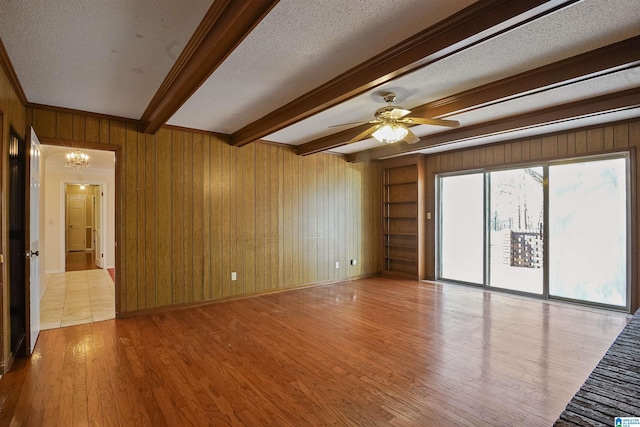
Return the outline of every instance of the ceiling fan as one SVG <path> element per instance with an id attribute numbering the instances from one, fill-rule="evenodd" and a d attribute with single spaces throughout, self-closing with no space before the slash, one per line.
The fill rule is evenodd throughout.
<path id="1" fill-rule="evenodd" d="M 371 135 L 380 142 L 385 143 L 394 143 L 403 140 L 409 144 L 413 144 L 421 140 L 415 134 L 408 129 L 407 125 L 417 125 L 421 124 L 454 127 L 459 127 L 459 122 L 451 120 L 409 117 L 411 110 L 392 105 L 396 98 L 396 94 L 392 93 L 384 93 L 383 98 L 388 105 L 378 109 L 374 113 L 375 119 L 367 122 L 359 122 L 362 123 L 368 123 L 373 125 L 347 142 L 349 143 L 356 142 L 363 139 Z"/>

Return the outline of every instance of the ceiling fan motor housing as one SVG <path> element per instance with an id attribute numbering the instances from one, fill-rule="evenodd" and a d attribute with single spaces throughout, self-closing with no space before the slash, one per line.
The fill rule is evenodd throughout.
<path id="1" fill-rule="evenodd" d="M 380 120 L 389 119 L 395 119 L 400 118 L 391 113 L 398 108 L 397 107 L 391 106 L 385 106 L 387 107 L 378 108 L 374 114 L 375 118 Z"/>
<path id="2" fill-rule="evenodd" d="M 388 93 L 383 96 L 384 101 L 390 104 L 392 104 L 396 99 L 396 94 L 394 93 Z"/>

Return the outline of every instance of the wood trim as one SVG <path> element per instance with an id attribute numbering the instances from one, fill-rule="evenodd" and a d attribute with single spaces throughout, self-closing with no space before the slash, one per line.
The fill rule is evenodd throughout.
<path id="1" fill-rule="evenodd" d="M 401 42 L 357 66 L 244 127 L 231 135 L 233 145 L 240 146 L 247 144 L 353 97 L 403 75 L 510 30 L 537 19 L 575 2 L 574 0 L 555 0 L 551 1 L 531 0 L 517 2 L 505 0 L 481 0 L 446 19 Z"/>
<path id="2" fill-rule="evenodd" d="M 57 113 L 70 114 L 100 119 L 104 120 L 117 121 L 127 123 L 132 123 L 138 126 L 142 123 L 139 120 L 135 119 L 92 112 L 42 104 L 32 103 L 27 103 L 27 109 L 37 109 Z M 227 142 L 229 141 L 229 135 L 210 131 L 171 125 L 164 125 L 160 127 L 173 131 L 178 131 L 196 133 L 215 137 Z M 78 146 L 79 141 L 65 140 L 59 140 L 64 141 L 57 144 L 52 143 L 52 145 Z M 263 142 L 276 145 L 285 145 L 266 141 L 261 141 Z M 92 148 L 90 147 L 86 147 L 82 146 L 82 148 Z M 103 148 L 94 148 L 98 150 Z"/>
<path id="3" fill-rule="evenodd" d="M 541 67 L 521 73 L 517 75 L 493 82 L 419 107 L 413 110 L 414 114 L 436 117 L 457 114 L 502 102 L 522 96 L 532 91 L 536 93 L 573 84 L 639 66 L 640 62 L 640 35 L 632 38 Z"/>
<path id="4" fill-rule="evenodd" d="M 227 134 L 220 133 L 204 130 L 202 130 L 172 125 L 165 125 L 160 126 L 162 128 L 174 131 L 188 132 L 205 135 L 212 136 L 222 140 L 228 143 L 229 141 L 229 135 Z"/>
<path id="5" fill-rule="evenodd" d="M 124 189 L 122 188 L 124 169 L 124 151 L 121 145 L 115 144 L 94 143 L 85 141 L 79 141 L 41 136 L 43 137 L 39 137 L 41 144 L 72 147 L 110 151 L 114 152 L 115 156 L 115 192 L 114 196 L 115 204 L 114 234 L 115 238 L 115 258 L 114 263 L 116 271 L 122 271 L 121 259 L 122 253 L 121 243 L 123 242 L 122 229 L 122 221 L 124 217 L 122 210 L 123 204 L 123 197 Z M 122 292 L 121 275 L 116 274 L 114 283 L 115 297 L 115 311 L 117 319 L 121 316 L 122 308 L 121 296 Z"/>
<path id="6" fill-rule="evenodd" d="M 566 135 L 567 133 L 584 132 L 595 129 L 600 129 L 606 126 L 617 126 L 637 122 L 639 118 L 632 118 L 612 122 L 602 123 L 581 127 L 547 133 L 533 137 L 530 136 L 494 142 L 477 147 L 470 147 L 460 148 L 432 154 L 425 154 L 426 158 L 443 154 L 454 154 L 480 148 L 497 147 L 509 143 L 514 143 L 526 141 L 534 139 L 554 137 L 560 135 Z M 621 150 L 620 149 L 596 151 L 588 155 L 603 155 L 627 151 L 631 149 L 635 149 L 635 147 Z M 530 160 L 510 162 L 506 166 L 522 167 L 533 164 Z M 559 159 L 556 155 L 549 157 L 541 157 L 539 160 L 546 161 Z M 378 161 L 385 161 L 400 159 L 408 156 L 400 156 Z M 468 169 L 467 167 L 458 170 L 481 170 L 476 168 Z M 450 172 L 456 172 L 457 170 L 453 170 Z M 536 159 L 533 163 L 538 162 Z"/>
<path id="7" fill-rule="evenodd" d="M 630 298 L 630 307 L 632 313 L 636 311 L 640 305 L 638 290 L 638 273 L 639 267 L 637 262 L 638 258 L 638 204 L 637 181 L 638 175 L 636 146 L 627 148 L 629 155 L 629 175 L 630 213 L 630 234 L 631 238 L 630 247 L 630 264 L 631 270 L 629 279 L 631 286 L 629 298 Z"/>
<path id="8" fill-rule="evenodd" d="M 211 75 L 278 2 L 278 0 L 226 0 L 224 1 L 214 1 L 212 5 L 147 107 L 141 118 L 142 128 L 145 133 L 155 133 Z"/>
<path id="9" fill-rule="evenodd" d="M 509 77 L 441 99 L 412 108 L 412 115 L 423 117 L 443 117 L 507 101 L 518 96 L 539 92 L 576 83 L 628 68 L 640 65 L 640 35 L 632 38 L 582 54 Z M 369 125 L 365 124 L 314 140 L 301 145 L 296 148 L 298 155 L 307 155 L 345 145 L 352 138 L 366 129 Z"/>
<path id="10" fill-rule="evenodd" d="M 397 157 L 389 159 L 385 159 L 382 163 L 383 169 L 388 169 L 406 166 L 409 166 L 417 164 L 419 158 L 424 155 L 418 154 L 412 154 L 405 156 Z"/>
<path id="11" fill-rule="evenodd" d="M 418 210 L 417 215 L 418 226 L 417 230 L 418 236 L 417 243 L 418 256 L 417 260 L 418 264 L 418 280 L 424 280 L 427 278 L 427 274 L 426 239 L 427 235 L 426 218 L 426 156 L 421 153 L 417 159 L 417 171 L 418 175 L 417 186 L 418 184 L 417 207 Z"/>
<path id="12" fill-rule="evenodd" d="M 62 107 L 48 105 L 35 103 L 27 103 L 26 106 L 27 108 L 43 110 L 58 113 L 80 115 L 99 119 L 108 120 L 112 120 L 130 123 L 138 124 L 139 120 L 135 119 L 99 113 L 85 111 Z"/>
<path id="13" fill-rule="evenodd" d="M 431 147 L 449 144 L 458 141 L 512 132 L 518 130 L 537 127 L 556 122 L 569 121 L 601 113 L 634 108 L 640 106 L 640 87 L 585 100 L 581 100 L 545 109 L 501 119 L 427 136 L 417 143 L 412 145 L 404 144 L 393 144 L 356 153 L 345 156 L 348 162 L 356 162 L 409 153 Z"/>
<path id="14" fill-rule="evenodd" d="M 273 294 L 298 290 L 302 289 L 326 286 L 375 277 L 379 277 L 381 273 L 365 274 L 344 279 L 332 280 L 290 287 L 266 290 L 250 294 L 235 295 L 213 300 L 208 300 L 185 303 L 164 306 L 122 313 L 118 318 L 127 318 L 160 313 L 215 304 L 232 301 L 249 299 L 263 296 Z"/>
<path id="15" fill-rule="evenodd" d="M 43 136 L 39 137 L 41 144 L 58 146 L 74 148 L 81 148 L 99 150 L 116 152 L 121 150 L 122 146 L 115 144 L 94 143 L 92 142 L 74 140 L 57 138 Z"/>
<path id="16" fill-rule="evenodd" d="M 3 43 L 0 38 L 0 63 L 6 74 L 9 81 L 16 93 L 22 105 L 24 106 L 28 103 L 27 99 L 16 72 L 12 64 L 8 54 Z"/>

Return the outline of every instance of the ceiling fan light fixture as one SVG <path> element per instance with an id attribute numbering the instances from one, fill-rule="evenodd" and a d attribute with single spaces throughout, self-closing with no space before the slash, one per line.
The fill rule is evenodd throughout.
<path id="1" fill-rule="evenodd" d="M 396 123 L 386 123 L 381 127 L 371 134 L 377 140 L 382 143 L 394 143 L 403 140 L 407 135 L 409 131 L 404 125 Z"/>

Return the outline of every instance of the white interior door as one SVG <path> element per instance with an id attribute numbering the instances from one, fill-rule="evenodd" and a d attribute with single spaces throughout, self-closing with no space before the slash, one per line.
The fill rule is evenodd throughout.
<path id="1" fill-rule="evenodd" d="M 40 330 L 40 288 L 39 265 L 39 216 L 40 212 L 39 205 L 39 195 L 40 185 L 39 181 L 40 165 L 40 143 L 32 127 L 30 133 L 30 183 L 29 187 L 30 209 L 29 213 L 30 221 L 30 237 L 29 257 L 30 263 L 30 312 L 29 335 L 30 340 L 29 345 L 29 354 L 33 352 Z"/>
<path id="2" fill-rule="evenodd" d="M 83 194 L 67 194 L 67 251 L 84 251 L 86 244 L 86 196 Z"/>
<path id="3" fill-rule="evenodd" d="M 103 190 L 101 185 L 95 197 L 94 222 L 95 255 L 95 260 L 96 266 L 100 268 L 104 268 L 104 252 L 102 240 L 102 226 L 103 222 L 102 220 Z"/>

